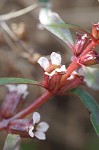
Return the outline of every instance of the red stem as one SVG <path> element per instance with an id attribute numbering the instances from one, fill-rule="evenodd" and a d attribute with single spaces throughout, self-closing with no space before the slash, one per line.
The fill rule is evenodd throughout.
<path id="1" fill-rule="evenodd" d="M 80 58 L 84 55 L 88 53 L 92 48 L 96 47 L 96 46 L 98 43 L 94 41 L 92 41 L 82 53 L 80 56 Z"/>
<path id="2" fill-rule="evenodd" d="M 52 93 L 51 93 L 48 91 L 42 95 L 36 100 L 28 107 L 17 114 L 13 117 L 12 116 L 11 120 L 15 119 L 24 118 L 25 117 L 36 110 L 37 109 L 44 103 L 52 96 Z"/>
<path id="3" fill-rule="evenodd" d="M 38 108 L 49 99 L 52 95 L 52 93 L 51 93 L 48 91 L 46 92 L 42 95 L 29 106 L 20 112 L 15 115 L 14 117 L 7 119 L 1 121 L 0 124 L 0 131 L 7 128 L 8 125 L 10 121 L 15 120 L 13 119 L 18 119 L 23 118 L 30 114 L 36 110 Z"/>
<path id="4" fill-rule="evenodd" d="M 76 59 L 74 59 L 67 69 L 66 72 L 66 74 L 62 76 L 61 82 L 61 86 L 65 85 L 66 80 L 74 70 L 76 70 L 79 66 L 79 64 Z"/>

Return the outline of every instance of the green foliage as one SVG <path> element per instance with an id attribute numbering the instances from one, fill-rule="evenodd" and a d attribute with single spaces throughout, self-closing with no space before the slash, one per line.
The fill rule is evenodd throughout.
<path id="1" fill-rule="evenodd" d="M 19 135 L 15 134 L 8 134 L 8 135 L 5 142 L 4 149 L 2 150 L 15 150 L 15 149 L 19 150 L 20 146 L 20 143 L 21 139 Z"/>
<path id="2" fill-rule="evenodd" d="M 0 85 L 13 84 L 28 84 L 35 85 L 39 85 L 39 82 L 29 79 L 19 78 L 0 78 Z"/>
<path id="3" fill-rule="evenodd" d="M 48 3 L 50 1 L 48 0 L 38 0 L 39 2 Z"/>
<path id="4" fill-rule="evenodd" d="M 58 25 L 62 24 L 66 25 L 63 21 L 59 16 L 58 14 L 53 12 L 49 9 L 47 8 L 43 8 L 42 10 L 41 8 L 40 17 L 41 24 L 43 24 L 45 28 L 59 38 L 63 41 L 71 48 L 74 43 L 73 38 L 69 29 L 65 29 L 61 27 L 59 28 L 55 27 L 57 26 L 53 26 L 51 25 L 58 24 Z"/>
<path id="5" fill-rule="evenodd" d="M 93 37 L 91 33 L 90 33 L 85 29 L 84 28 L 77 25 L 67 23 L 61 22 L 60 23 L 54 22 L 56 23 L 52 23 L 48 25 L 47 26 L 51 28 L 56 28 L 56 30 L 63 29 L 65 30 L 68 29 L 76 30 L 81 31 L 89 35 L 89 37 L 93 39 Z M 72 44 L 73 44 L 73 43 L 72 42 Z"/>
<path id="6" fill-rule="evenodd" d="M 76 94 L 78 97 L 79 95 L 79 97 L 84 104 L 86 108 L 87 108 L 90 113 L 90 118 L 96 132 L 99 137 L 99 106 L 92 96 L 88 93 L 85 91 L 81 89 L 75 89 L 70 91 L 72 92 L 70 93 Z"/>

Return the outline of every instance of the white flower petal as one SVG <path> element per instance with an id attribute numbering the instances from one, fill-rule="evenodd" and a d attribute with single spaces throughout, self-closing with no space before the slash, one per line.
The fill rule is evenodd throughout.
<path id="1" fill-rule="evenodd" d="M 36 129 L 37 131 L 46 132 L 48 130 L 49 126 L 46 122 L 41 122 L 37 125 Z"/>
<path id="2" fill-rule="evenodd" d="M 69 75 L 71 76 L 66 79 L 68 80 L 70 80 L 74 79 L 74 75 Z"/>
<path id="3" fill-rule="evenodd" d="M 8 87 L 9 92 L 17 91 L 17 86 L 15 85 L 6 85 L 7 89 Z"/>
<path id="4" fill-rule="evenodd" d="M 44 73 L 50 77 L 52 77 L 55 73 L 57 71 L 54 70 L 50 73 L 46 72 Z"/>
<path id="5" fill-rule="evenodd" d="M 63 65 L 59 68 L 56 68 L 55 70 L 60 73 L 66 73 L 66 69 L 65 65 Z"/>
<path id="6" fill-rule="evenodd" d="M 24 91 L 26 92 L 22 95 L 23 100 L 24 99 L 28 96 L 26 95 L 29 95 L 29 92 L 28 91 Z"/>
<path id="7" fill-rule="evenodd" d="M 21 84 L 17 85 L 17 91 L 19 95 L 21 95 L 25 93 L 28 87 L 26 84 Z"/>
<path id="8" fill-rule="evenodd" d="M 36 131 L 35 134 L 36 137 L 41 140 L 45 140 L 46 138 L 45 133 L 44 132 Z"/>
<path id="9" fill-rule="evenodd" d="M 50 57 L 52 64 L 56 65 L 60 65 L 61 63 L 61 55 L 57 53 L 53 52 L 52 52 Z"/>
<path id="10" fill-rule="evenodd" d="M 38 112 L 34 112 L 33 115 L 33 124 L 39 123 L 40 119 L 40 114 Z"/>
<path id="11" fill-rule="evenodd" d="M 46 70 L 47 68 L 48 66 L 49 68 L 49 62 L 47 58 L 43 57 L 41 57 L 38 61 L 38 62 L 43 69 Z"/>
<path id="12" fill-rule="evenodd" d="M 34 126 L 30 126 L 29 129 L 29 131 L 28 132 L 31 137 L 34 137 L 34 133 L 33 132 Z"/>

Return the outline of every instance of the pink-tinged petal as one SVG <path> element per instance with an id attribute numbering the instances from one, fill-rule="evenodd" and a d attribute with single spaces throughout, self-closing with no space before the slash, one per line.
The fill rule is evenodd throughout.
<path id="1" fill-rule="evenodd" d="M 33 132 L 34 126 L 29 126 L 29 131 L 28 132 L 31 137 L 34 137 L 34 133 Z"/>
<path id="2" fill-rule="evenodd" d="M 45 133 L 38 131 L 35 132 L 35 137 L 36 137 L 41 140 L 45 140 L 46 138 Z"/>
<path id="3" fill-rule="evenodd" d="M 25 93 L 28 87 L 26 84 L 20 84 L 18 85 L 17 86 L 17 91 L 19 95 L 20 93 L 20 95 Z"/>
<path id="4" fill-rule="evenodd" d="M 7 89 L 8 87 L 9 92 L 17 91 L 17 86 L 15 85 L 6 85 Z"/>
<path id="5" fill-rule="evenodd" d="M 46 132 L 48 130 L 49 126 L 46 122 L 41 122 L 37 125 L 36 129 L 37 131 Z"/>
<path id="6" fill-rule="evenodd" d="M 39 123 L 40 119 L 40 114 L 38 112 L 34 112 L 33 115 L 33 124 Z"/>
<path id="7" fill-rule="evenodd" d="M 49 68 L 49 62 L 47 58 L 43 57 L 41 57 L 38 61 L 38 62 L 43 69 L 46 70 L 47 68 L 48 66 Z"/>
<path id="8" fill-rule="evenodd" d="M 52 64 L 56 65 L 60 65 L 61 63 L 61 55 L 57 53 L 53 52 L 52 52 L 50 57 Z"/>

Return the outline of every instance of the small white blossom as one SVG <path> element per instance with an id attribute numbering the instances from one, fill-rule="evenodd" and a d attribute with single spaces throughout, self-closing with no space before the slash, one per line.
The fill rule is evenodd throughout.
<path id="1" fill-rule="evenodd" d="M 21 84 L 17 85 L 6 85 L 6 87 L 7 87 L 9 92 L 13 92 L 16 91 L 18 95 L 19 94 L 21 97 L 21 94 L 23 98 L 27 98 L 26 97 L 29 93 L 27 90 L 28 86 L 25 84 Z"/>
<path id="2" fill-rule="evenodd" d="M 66 73 L 66 69 L 65 65 L 62 65 L 61 67 L 61 55 L 55 52 L 52 52 L 50 56 L 51 64 L 55 65 L 58 67 L 55 69 L 50 73 L 46 72 L 46 69 L 49 67 L 50 63 L 47 58 L 43 57 L 41 57 L 38 61 L 38 62 L 43 69 L 45 70 L 45 74 L 51 77 L 56 73 L 54 72 L 58 72 L 63 74 Z"/>
<path id="3" fill-rule="evenodd" d="M 29 135 L 33 138 L 34 136 L 41 140 L 45 140 L 46 139 L 45 132 L 48 130 L 49 126 L 46 122 L 40 122 L 40 114 L 38 112 L 34 112 L 33 115 L 33 125 L 29 126 L 29 132 L 28 130 Z"/>

